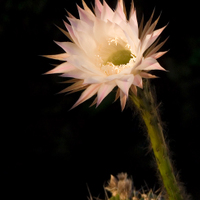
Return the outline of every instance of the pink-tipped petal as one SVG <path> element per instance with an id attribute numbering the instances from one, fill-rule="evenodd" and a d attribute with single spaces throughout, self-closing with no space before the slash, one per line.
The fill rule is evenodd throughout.
<path id="1" fill-rule="evenodd" d="M 102 83 L 105 82 L 105 78 L 101 76 L 89 76 L 88 78 L 84 80 L 84 83 L 89 84 L 99 83 L 102 82 Z"/>
<path id="2" fill-rule="evenodd" d="M 98 90 L 101 85 L 102 84 L 93 84 L 89 86 L 81 95 L 77 102 L 73 105 L 71 109 L 75 108 L 77 106 L 90 98 L 97 93 Z"/>
<path id="3" fill-rule="evenodd" d="M 126 80 L 115 80 L 115 81 L 117 85 L 123 92 L 127 97 L 128 95 L 130 86 L 132 85 L 134 77 L 132 76 L 128 76 L 130 77 Z"/>
<path id="4" fill-rule="evenodd" d="M 126 21 L 126 16 L 125 16 L 123 4 L 123 0 L 118 0 L 117 7 L 115 11 L 115 12 L 119 13 L 119 17 L 120 16 L 122 20 Z"/>
<path id="5" fill-rule="evenodd" d="M 114 12 L 112 10 L 108 5 L 105 0 L 103 0 L 103 6 L 101 16 L 101 20 L 105 21 L 110 20 L 108 21 L 112 21 L 113 15 L 114 17 Z"/>
<path id="6" fill-rule="evenodd" d="M 155 30 L 151 35 L 147 35 L 146 37 L 147 41 L 146 48 L 145 46 L 146 50 L 152 43 L 153 45 L 153 43 L 158 37 L 166 27 L 165 25 L 165 27 Z"/>
<path id="7" fill-rule="evenodd" d="M 85 23 L 92 27 L 95 20 L 95 16 L 94 15 L 91 11 L 90 9 L 90 12 L 87 11 L 81 8 L 77 5 L 78 10 L 80 18 L 80 20 L 84 21 Z"/>
<path id="8" fill-rule="evenodd" d="M 147 57 L 149 58 L 145 58 L 142 62 L 137 68 L 137 69 L 142 70 L 148 70 L 146 71 L 151 70 L 160 70 L 167 71 L 162 67 L 161 67 L 159 63 L 158 64 L 157 60 L 151 57 Z"/>
<path id="9" fill-rule="evenodd" d="M 90 106 L 91 107 L 97 103 L 97 97 L 96 97 Z"/>
<path id="10" fill-rule="evenodd" d="M 102 7 L 103 7 L 100 1 L 99 0 L 95 0 L 95 16 L 96 14 L 97 18 L 101 18 Z"/>
<path id="11" fill-rule="evenodd" d="M 137 87 L 135 85 L 131 85 L 131 90 L 137 97 Z"/>
<path id="12" fill-rule="evenodd" d="M 136 15 L 136 11 L 134 11 L 130 18 L 128 23 L 129 23 L 131 28 L 134 33 L 135 33 L 136 37 L 138 37 L 138 24 Z"/>
<path id="13" fill-rule="evenodd" d="M 140 75 L 142 77 L 147 79 L 156 78 L 158 77 L 156 76 L 145 72 L 141 72 Z"/>
<path id="14" fill-rule="evenodd" d="M 83 80 L 79 80 L 81 81 L 78 81 L 66 88 L 59 92 L 59 94 L 62 93 L 64 93 L 79 89 L 86 86 L 87 85 L 83 84 Z"/>
<path id="15" fill-rule="evenodd" d="M 143 84 L 142 79 L 140 75 L 135 75 L 133 80 L 133 84 L 138 87 L 143 88 Z"/>
<path id="16" fill-rule="evenodd" d="M 79 47 L 79 43 L 76 37 L 72 28 L 69 24 L 64 21 L 63 22 L 64 24 L 69 33 L 75 44 L 77 44 Z"/>
<path id="17" fill-rule="evenodd" d="M 85 2 L 86 1 L 82 0 L 83 7 L 86 12 L 94 16 L 93 12 L 92 12 Z"/>
<path id="18" fill-rule="evenodd" d="M 76 44 L 69 42 L 59 42 L 55 41 L 55 43 L 59 46 L 66 52 L 70 55 L 76 55 L 83 54 L 83 52 Z"/>
<path id="19" fill-rule="evenodd" d="M 151 58 L 158 59 L 159 58 L 168 52 L 169 51 L 164 51 L 162 52 L 158 52 L 150 56 L 153 57 Z"/>
<path id="20" fill-rule="evenodd" d="M 92 55 L 95 50 L 97 46 L 96 42 L 92 36 L 91 37 L 90 33 L 86 33 L 81 31 L 74 30 L 75 33 L 77 37 L 79 43 L 81 47 L 86 54 Z"/>
<path id="21" fill-rule="evenodd" d="M 117 100 L 120 96 L 120 89 L 118 88 L 116 93 L 114 102 L 117 101 Z"/>
<path id="22" fill-rule="evenodd" d="M 76 67 L 75 67 L 69 63 L 67 62 L 65 62 L 59 65 L 53 69 L 45 73 L 48 74 L 62 73 L 66 73 L 70 71 L 76 70 Z"/>
<path id="23" fill-rule="evenodd" d="M 99 105 L 102 101 L 113 89 L 116 85 L 114 81 L 110 83 L 105 83 L 101 85 L 100 89 L 98 91 L 98 95 L 97 106 L 99 106 Z"/>
<path id="24" fill-rule="evenodd" d="M 50 58 L 50 59 L 54 59 L 62 61 L 66 61 L 66 58 L 70 56 L 66 53 L 60 53 L 62 54 L 48 55 L 43 55 L 43 57 Z"/>
<path id="25" fill-rule="evenodd" d="M 123 111 L 125 107 L 127 99 L 126 93 L 125 95 L 121 89 L 120 91 L 120 97 L 121 107 L 121 111 Z"/>
<path id="26" fill-rule="evenodd" d="M 80 31 L 85 33 L 90 34 L 92 35 L 93 29 L 93 23 L 94 22 L 90 21 L 91 23 L 86 22 L 82 20 L 76 19 L 74 19 L 68 18 L 73 29 L 74 35 L 75 33 L 76 38 L 78 38 L 78 35 L 76 31 Z"/>
<path id="27" fill-rule="evenodd" d="M 67 61 L 73 65 L 76 66 L 77 69 L 79 69 L 84 72 L 91 76 L 91 79 L 93 76 L 97 76 L 99 75 L 103 76 L 104 75 L 102 71 L 94 65 L 95 64 L 89 61 L 91 60 L 88 60 L 86 56 L 81 56 L 75 55 L 73 56 L 69 56 L 71 57 L 67 58 Z"/>
<path id="28" fill-rule="evenodd" d="M 70 77 L 78 79 L 84 79 L 88 78 L 89 74 L 86 73 L 78 69 L 70 71 L 68 71 L 68 72 L 61 75 L 61 77 Z"/>

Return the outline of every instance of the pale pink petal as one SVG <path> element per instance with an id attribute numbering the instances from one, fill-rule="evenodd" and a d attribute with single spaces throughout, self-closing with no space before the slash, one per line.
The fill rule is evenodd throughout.
<path id="1" fill-rule="evenodd" d="M 89 107 L 91 107 L 97 103 L 97 96 L 92 103 Z"/>
<path id="2" fill-rule="evenodd" d="M 130 86 L 132 85 L 134 77 L 132 76 L 130 76 L 129 79 L 125 80 L 115 80 L 115 81 L 117 85 L 123 92 L 127 97 L 128 95 Z"/>
<path id="3" fill-rule="evenodd" d="M 84 80 L 84 83 L 91 84 L 98 83 L 102 83 L 106 81 L 105 77 L 101 76 L 92 75 L 94 76 L 90 76 Z"/>
<path id="4" fill-rule="evenodd" d="M 164 27 L 154 31 L 152 34 L 148 34 L 142 43 L 142 52 L 144 52 L 149 46 L 150 48 L 151 43 L 152 45 L 154 41 L 155 43 L 155 41 L 162 32 L 166 27 L 165 25 Z"/>
<path id="5" fill-rule="evenodd" d="M 83 54 L 83 51 L 75 44 L 71 42 L 59 42 L 55 41 L 55 43 L 59 46 L 66 52 L 70 55 L 78 55 Z"/>
<path id="6" fill-rule="evenodd" d="M 124 75 L 122 74 L 115 74 L 108 76 L 104 79 L 107 81 L 117 80 L 122 78 Z M 128 75 L 128 77 L 127 80 L 129 77 Z"/>
<path id="7" fill-rule="evenodd" d="M 151 35 L 150 39 L 149 39 L 147 48 L 154 42 L 166 27 L 166 26 L 163 27 L 154 31 Z"/>
<path id="8" fill-rule="evenodd" d="M 114 82 L 103 83 L 99 89 L 98 91 L 98 95 L 97 106 L 99 106 L 99 105 L 102 101 L 113 89 L 116 85 L 117 84 L 113 81 Z"/>
<path id="9" fill-rule="evenodd" d="M 120 23 L 122 20 L 122 19 L 118 12 L 114 12 L 113 18 L 112 21 L 113 23 L 120 24 Z"/>
<path id="10" fill-rule="evenodd" d="M 91 76 L 95 76 L 95 75 L 97 76 L 102 75 L 100 76 L 105 76 L 105 75 L 99 68 L 94 65 L 94 63 L 90 62 L 90 60 L 85 56 L 74 55 L 69 57 L 68 56 L 67 61 L 80 70 L 86 73 Z"/>
<path id="11" fill-rule="evenodd" d="M 120 96 L 120 89 L 118 88 L 116 93 L 114 102 L 117 101 L 117 100 Z"/>
<path id="12" fill-rule="evenodd" d="M 62 61 L 66 61 L 66 58 L 70 56 L 66 53 L 60 53 L 62 54 L 50 55 L 43 55 L 43 57 L 50 58 L 50 59 L 54 59 Z"/>
<path id="13" fill-rule="evenodd" d="M 91 56 L 92 53 L 93 55 L 95 48 L 96 50 L 97 45 L 96 42 L 93 37 L 89 34 L 81 31 L 75 30 L 74 31 L 74 32 L 82 49 L 83 49 L 83 51 L 90 56 Z"/>
<path id="14" fill-rule="evenodd" d="M 158 59 L 159 58 L 168 52 L 169 51 L 165 51 L 163 52 L 158 52 L 150 56 L 151 57 L 155 59 Z"/>
<path id="15" fill-rule="evenodd" d="M 144 69 L 145 70 L 149 71 L 150 70 L 158 70 L 167 71 L 157 62 L 149 66 Z"/>
<path id="16" fill-rule="evenodd" d="M 136 14 L 136 9 L 131 16 L 128 23 L 129 23 L 130 26 L 132 30 L 136 37 L 138 37 L 138 24 Z"/>
<path id="17" fill-rule="evenodd" d="M 117 7 L 115 11 L 115 12 L 119 13 L 119 17 L 120 16 L 122 20 L 126 21 L 126 17 L 123 8 L 124 10 L 123 5 L 123 1 L 122 0 L 118 0 Z"/>
<path id="18" fill-rule="evenodd" d="M 143 84 L 142 79 L 140 75 L 135 75 L 133 80 L 133 84 L 138 87 L 143 88 Z"/>
<path id="19" fill-rule="evenodd" d="M 99 0 L 95 0 L 95 14 L 97 18 L 101 18 L 102 7 L 103 7 L 100 1 Z"/>
<path id="20" fill-rule="evenodd" d="M 70 77 L 78 79 L 85 79 L 89 77 L 90 75 L 78 69 L 74 70 L 68 72 L 61 75 L 61 77 Z"/>
<path id="21" fill-rule="evenodd" d="M 78 69 L 69 63 L 67 62 L 65 62 L 59 65 L 53 69 L 45 73 L 48 74 L 62 73 L 66 73 L 73 70 L 74 70 Z"/>
<path id="22" fill-rule="evenodd" d="M 101 44 L 101 42 L 105 41 L 105 35 L 107 35 L 106 28 L 106 22 L 103 21 L 97 18 L 96 17 L 96 22 L 95 20 L 93 29 L 94 35 L 94 37 L 96 41 L 100 44 Z M 99 31 L 100 30 L 102 31 Z"/>
<path id="23" fill-rule="evenodd" d="M 112 10 L 108 5 L 105 0 L 103 0 L 103 6 L 101 16 L 101 20 L 105 21 L 110 20 L 108 21 L 112 21 L 113 15 L 114 17 L 114 12 Z"/>
<path id="24" fill-rule="evenodd" d="M 147 79 L 153 78 L 157 78 L 157 76 L 144 72 L 140 72 L 140 76 Z"/>
<path id="25" fill-rule="evenodd" d="M 137 52 L 135 51 L 138 49 L 137 45 L 139 42 L 137 38 L 135 37 L 131 38 L 131 36 L 130 38 L 131 34 L 127 34 L 127 33 L 125 30 L 124 33 L 128 42 L 128 43 L 131 47 L 131 49 L 134 55 L 136 55 Z"/>
<path id="26" fill-rule="evenodd" d="M 70 18 L 77 18 L 73 16 L 70 12 L 66 10 L 67 13 Z M 66 17 L 67 17 L 67 16 L 66 15 Z"/>
<path id="27" fill-rule="evenodd" d="M 167 71 L 162 67 L 161 67 L 159 63 L 158 64 L 157 60 L 151 57 L 147 57 L 149 58 L 145 58 L 142 62 L 137 68 L 139 70 L 160 70 Z"/>
<path id="28" fill-rule="evenodd" d="M 75 30 L 77 31 L 86 32 L 84 33 L 92 34 L 93 28 L 93 22 L 90 23 L 92 23 L 90 26 L 90 24 L 78 19 L 67 18 L 69 19 L 67 20 L 69 20 L 72 27 L 73 31 L 76 36 L 77 39 L 77 36 Z"/>
<path id="29" fill-rule="evenodd" d="M 78 81 L 75 83 L 66 88 L 59 92 L 59 94 L 62 93 L 64 93 L 75 90 L 82 88 L 86 86 L 87 85 L 83 84 L 83 80 L 79 80 L 81 81 Z"/>
<path id="30" fill-rule="evenodd" d="M 93 15 L 95 17 L 93 13 L 87 5 L 84 0 L 82 0 L 82 3 L 85 11 L 91 15 Z"/>
<path id="31" fill-rule="evenodd" d="M 125 107 L 127 99 L 127 95 L 122 92 L 124 91 L 120 90 L 120 96 L 121 108 L 122 112 L 123 111 Z"/>
<path id="32" fill-rule="evenodd" d="M 137 96 L 137 87 L 135 85 L 131 85 L 131 87 L 130 88 L 133 93 Z"/>
<path id="33" fill-rule="evenodd" d="M 75 43 L 79 46 L 79 43 L 74 33 L 72 28 L 69 24 L 64 21 L 63 22 L 71 37 Z"/>
<path id="34" fill-rule="evenodd" d="M 71 109 L 75 108 L 77 106 L 90 98 L 97 93 L 98 89 L 100 88 L 101 84 L 93 84 L 89 86 L 81 95 L 77 102 L 73 105 Z"/>
<path id="35" fill-rule="evenodd" d="M 84 21 L 86 23 L 90 26 L 92 27 L 94 23 L 95 19 L 95 17 L 93 13 L 92 13 L 90 9 L 90 12 L 89 12 L 85 10 L 84 10 L 77 5 L 78 11 L 79 12 L 80 20 Z"/>
<path id="36" fill-rule="evenodd" d="M 72 41 L 73 43 L 73 40 L 69 33 L 65 30 L 56 25 L 56 26 L 62 33 L 68 37 L 68 39 Z"/>

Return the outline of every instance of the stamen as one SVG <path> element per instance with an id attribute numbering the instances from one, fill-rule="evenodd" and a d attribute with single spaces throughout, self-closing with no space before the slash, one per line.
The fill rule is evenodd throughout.
<path id="1" fill-rule="evenodd" d="M 136 59 L 136 55 L 133 54 L 131 50 L 131 46 L 126 42 L 120 38 L 116 37 L 114 38 L 110 38 L 107 40 L 107 44 L 102 45 L 101 43 L 97 48 L 97 54 L 95 55 L 96 59 L 96 63 L 103 72 L 107 75 L 111 75 L 120 73 L 121 71 L 134 65 Z"/>

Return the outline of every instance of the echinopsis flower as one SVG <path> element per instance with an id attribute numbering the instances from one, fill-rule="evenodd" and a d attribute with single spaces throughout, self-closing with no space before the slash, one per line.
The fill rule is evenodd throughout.
<path id="1" fill-rule="evenodd" d="M 46 57 L 63 61 L 66 61 L 46 73 L 48 74 L 61 73 L 63 77 L 69 77 L 73 78 L 68 82 L 73 84 L 60 92 L 74 92 L 84 90 L 78 100 L 73 106 L 72 109 L 93 96 L 97 94 L 96 98 L 92 104 L 98 106 L 107 95 L 117 86 L 116 99 L 120 98 L 122 111 L 124 109 L 130 90 L 137 96 L 137 87 L 142 88 L 143 86 L 142 78 L 153 78 L 157 77 L 148 72 L 152 70 L 165 70 L 157 61 L 156 59 L 162 56 L 166 52 L 158 52 L 158 51 L 165 41 L 159 44 L 157 39 L 165 27 L 155 30 L 155 28 L 159 18 L 152 23 L 153 14 L 143 28 L 142 24 L 138 27 L 136 12 L 132 3 L 128 20 L 127 18 L 124 6 L 122 0 L 118 1 L 115 11 L 112 10 L 104 0 L 102 4 L 99 0 L 95 0 L 95 4 L 93 12 L 83 0 L 83 9 L 77 6 L 80 18 L 79 20 L 70 14 L 67 18 L 70 24 L 64 22 L 67 31 L 60 29 L 72 42 L 55 42 L 66 52 L 61 54 L 45 56 Z"/>

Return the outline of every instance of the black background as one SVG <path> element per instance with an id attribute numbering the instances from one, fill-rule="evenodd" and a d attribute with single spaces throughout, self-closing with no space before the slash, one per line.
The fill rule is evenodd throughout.
<path id="1" fill-rule="evenodd" d="M 3 169 L 1 173 L 5 194 L 28 199 L 35 197 L 65 199 L 86 199 L 89 194 L 86 185 L 87 183 L 93 196 L 104 198 L 103 186 L 109 179 L 111 174 L 115 175 L 121 172 L 126 172 L 133 178 L 136 189 L 140 190 L 141 186 L 158 189 L 159 186 L 151 153 L 149 151 L 145 130 L 134 109 L 129 106 L 121 113 L 119 101 L 112 103 L 114 99 L 114 93 L 109 95 L 96 110 L 95 107 L 88 108 L 94 99 L 89 100 L 73 110 L 68 111 L 78 98 L 81 92 L 69 95 L 54 95 L 66 86 L 59 83 L 62 79 L 55 75 L 41 75 L 52 68 L 51 64 L 56 62 L 41 57 L 38 55 L 62 53 L 62 51 L 52 40 L 65 41 L 66 37 L 53 25 L 55 24 L 63 28 L 62 19 L 66 19 L 66 9 L 78 18 L 76 3 L 81 6 L 81 1 L 56 0 L 0 0 L 0 25 L 2 84 L 2 129 L 1 133 L 3 146 L 2 155 L 2 163 Z M 143 12 L 147 21 L 155 7 L 155 18 L 162 12 L 158 28 L 170 23 L 162 34 L 161 41 L 170 36 L 162 50 L 171 50 L 157 61 L 170 72 L 154 72 L 161 77 L 151 82 L 156 88 L 158 102 L 162 103 L 160 107 L 165 133 L 176 169 L 189 194 L 195 199 L 200 199 L 199 186 L 200 150 L 199 146 L 200 80 L 200 51 L 199 16 L 198 2 L 192 0 L 187 2 L 181 1 L 135 0 L 135 4 L 139 22 Z M 115 1 L 108 0 L 109 5 L 114 9 Z M 129 8 L 131 0 L 126 0 L 125 4 Z M 86 0 L 90 8 L 93 2 Z"/>

